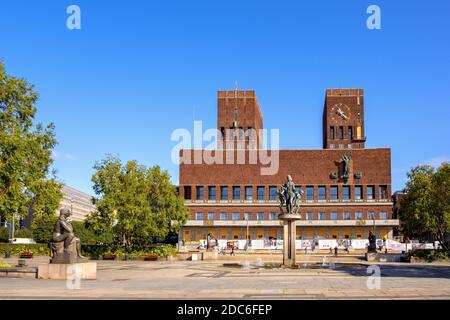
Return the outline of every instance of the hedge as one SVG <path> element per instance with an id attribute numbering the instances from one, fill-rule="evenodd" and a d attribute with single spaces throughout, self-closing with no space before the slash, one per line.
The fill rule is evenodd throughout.
<path id="1" fill-rule="evenodd" d="M 0 254 L 3 255 L 8 252 L 12 255 L 19 255 L 21 252 L 26 251 L 31 252 L 36 256 L 49 256 L 50 252 L 48 244 L 18 244 L 0 243 Z"/>

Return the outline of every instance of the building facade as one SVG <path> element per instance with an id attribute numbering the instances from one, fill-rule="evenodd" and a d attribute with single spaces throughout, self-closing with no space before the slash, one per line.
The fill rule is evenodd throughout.
<path id="1" fill-rule="evenodd" d="M 282 223 L 277 219 L 280 211 L 277 191 L 288 175 L 292 176 L 297 188 L 304 192 L 299 211 L 303 218 L 297 222 L 297 239 L 367 239 L 369 230 L 374 231 L 378 238 L 387 237 L 392 238 L 392 228 L 398 226 L 399 221 L 393 218 L 393 204 L 391 198 L 391 154 L 389 148 L 366 149 L 364 130 L 364 93 L 362 89 L 327 89 L 323 112 L 323 150 L 291 150 L 265 151 L 271 155 L 276 151 L 278 164 L 276 172 L 272 174 L 262 174 L 262 170 L 266 165 L 259 161 L 252 161 L 254 155 L 260 151 L 263 144 L 263 136 L 260 131 L 263 127 L 262 117 L 255 91 L 218 91 L 218 149 L 213 151 L 203 150 L 181 150 L 180 155 L 180 177 L 179 192 L 190 212 L 190 218 L 180 231 L 179 238 L 187 243 L 205 239 L 208 233 L 223 240 L 264 239 L 282 239 Z M 231 159 L 234 161 L 210 162 L 211 154 L 217 159 Z M 346 166 L 343 158 L 348 158 Z"/>

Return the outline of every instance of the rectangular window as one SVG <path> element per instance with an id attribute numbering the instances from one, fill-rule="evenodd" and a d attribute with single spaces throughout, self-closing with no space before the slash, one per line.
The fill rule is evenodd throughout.
<path id="1" fill-rule="evenodd" d="M 216 187 L 214 186 L 209 186 L 208 189 L 208 199 L 211 200 L 216 200 Z"/>
<path id="2" fill-rule="evenodd" d="M 348 149 L 352 149 L 352 144 L 348 144 Z"/>
<path id="3" fill-rule="evenodd" d="M 242 127 L 239 127 L 238 132 L 239 136 L 239 140 L 241 141 L 244 140 L 244 131 Z"/>
<path id="4" fill-rule="evenodd" d="M 344 139 L 344 128 L 341 126 L 339 127 L 339 131 L 338 135 L 339 133 L 339 138 L 340 140 Z"/>
<path id="5" fill-rule="evenodd" d="M 343 196 L 343 200 L 350 200 L 350 186 L 343 186 L 342 189 Z"/>
<path id="6" fill-rule="evenodd" d="M 313 220 L 314 219 L 313 214 L 312 212 L 307 212 L 307 218 L 306 216 L 307 220 Z"/>
<path id="7" fill-rule="evenodd" d="M 246 186 L 245 189 L 245 200 L 252 200 L 253 198 L 253 188 L 250 186 Z"/>
<path id="8" fill-rule="evenodd" d="M 326 200 L 326 187 L 324 186 L 319 186 L 318 189 L 318 200 Z"/>
<path id="9" fill-rule="evenodd" d="M 319 215 L 319 220 L 326 220 L 326 213 L 324 212 L 320 212 Z"/>
<path id="10" fill-rule="evenodd" d="M 355 219 L 358 220 L 362 220 L 362 212 L 356 212 L 355 215 Z"/>
<path id="11" fill-rule="evenodd" d="M 196 189 L 196 199 L 199 200 L 204 200 L 204 187 L 202 186 L 197 186 Z"/>
<path id="12" fill-rule="evenodd" d="M 226 186 L 222 186 L 221 189 L 221 200 L 228 200 L 228 187 Z"/>
<path id="13" fill-rule="evenodd" d="M 215 213 L 213 212 L 209 212 L 208 215 L 208 220 L 215 220 Z"/>
<path id="14" fill-rule="evenodd" d="M 380 220 L 387 220 L 388 218 L 387 212 L 380 212 Z"/>
<path id="15" fill-rule="evenodd" d="M 334 126 L 330 127 L 330 139 L 333 139 L 331 140 L 335 139 L 335 136 L 334 127 L 332 127 Z"/>
<path id="16" fill-rule="evenodd" d="M 251 220 L 252 218 L 252 213 L 248 212 L 247 211 L 244 215 L 244 219 L 247 220 Z"/>
<path id="17" fill-rule="evenodd" d="M 333 200 L 338 200 L 338 186 L 331 186 L 330 189 L 330 199 Z"/>
<path id="18" fill-rule="evenodd" d="M 330 144 L 330 149 L 334 149 L 334 144 Z"/>
<path id="19" fill-rule="evenodd" d="M 190 200 L 192 199 L 191 196 L 192 198 L 191 191 L 191 186 L 184 186 L 184 197 L 186 200 Z"/>
<path id="20" fill-rule="evenodd" d="M 374 186 L 367 186 L 367 199 L 370 200 L 374 199 Z"/>
<path id="21" fill-rule="evenodd" d="M 355 199 L 357 200 L 361 200 L 362 198 L 362 187 L 360 186 L 355 186 Z"/>
<path id="22" fill-rule="evenodd" d="M 227 220 L 227 213 L 225 212 L 221 212 L 220 215 L 220 220 Z"/>
<path id="23" fill-rule="evenodd" d="M 225 139 L 225 128 L 223 127 L 221 127 L 221 136 L 220 138 L 223 142 Z"/>
<path id="24" fill-rule="evenodd" d="M 257 189 L 257 200 L 264 200 L 264 186 L 258 186 Z"/>
<path id="25" fill-rule="evenodd" d="M 386 199 L 387 197 L 387 187 L 385 186 L 380 186 L 379 191 L 380 189 L 380 199 Z"/>
<path id="26" fill-rule="evenodd" d="M 232 220 L 240 220 L 240 213 L 236 212 L 232 213 Z"/>
<path id="27" fill-rule="evenodd" d="M 204 220 L 204 216 L 203 213 L 199 212 L 197 212 L 196 215 L 196 220 Z"/>
<path id="28" fill-rule="evenodd" d="M 276 200 L 278 199 L 277 190 L 275 186 L 270 186 L 269 189 L 269 199 L 272 200 Z"/>
<path id="29" fill-rule="evenodd" d="M 374 212 L 368 212 L 368 220 L 374 220 L 375 218 Z"/>
<path id="30" fill-rule="evenodd" d="M 344 144 L 339 144 L 339 149 L 343 149 L 344 148 Z"/>
<path id="31" fill-rule="evenodd" d="M 331 212 L 330 215 L 330 219 L 333 220 L 337 220 L 338 218 L 338 213 L 336 212 Z"/>
<path id="32" fill-rule="evenodd" d="M 270 220 L 276 220 L 276 213 L 274 212 L 270 212 L 269 217 Z"/>
<path id="33" fill-rule="evenodd" d="M 353 139 L 353 128 L 354 127 L 350 126 L 349 125 L 348 130 L 349 139 Z"/>
<path id="34" fill-rule="evenodd" d="M 306 200 L 314 200 L 314 187 L 312 186 L 307 186 L 306 189 Z"/>
<path id="35" fill-rule="evenodd" d="M 350 220 L 350 212 L 344 212 L 344 215 L 343 216 L 344 220 Z"/>
<path id="36" fill-rule="evenodd" d="M 257 220 L 264 220 L 264 212 L 258 212 L 257 215 Z"/>
<path id="37" fill-rule="evenodd" d="M 240 187 L 238 186 L 233 186 L 233 200 L 240 200 Z"/>

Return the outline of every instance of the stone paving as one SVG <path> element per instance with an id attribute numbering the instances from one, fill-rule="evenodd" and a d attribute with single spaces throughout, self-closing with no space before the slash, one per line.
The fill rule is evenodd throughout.
<path id="1" fill-rule="evenodd" d="M 381 268 L 380 289 L 369 289 L 367 267 L 372 264 L 363 265 L 358 258 L 352 266 L 346 261 L 345 265 L 337 264 L 334 269 L 325 268 L 313 269 L 249 269 L 238 267 L 226 267 L 222 265 L 231 261 L 186 261 L 164 262 L 124 261 L 97 261 L 98 265 L 97 280 L 82 280 L 80 289 L 67 289 L 66 281 L 54 280 L 0 278 L 0 299 L 172 299 L 450 299 L 450 265 L 392 263 L 376 264 Z M 28 265 L 43 263 L 38 259 L 32 259 Z"/>

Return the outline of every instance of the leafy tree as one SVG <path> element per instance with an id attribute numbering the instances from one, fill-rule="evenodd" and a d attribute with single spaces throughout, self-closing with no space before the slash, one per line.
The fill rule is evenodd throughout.
<path id="1" fill-rule="evenodd" d="M 135 161 L 130 161 L 123 165 L 118 157 L 108 156 L 103 160 L 96 163 L 94 167 L 96 171 L 92 178 L 95 193 L 101 198 L 97 201 L 97 211 L 88 217 L 86 224 L 98 232 L 109 229 L 113 231 L 115 243 L 119 243 L 129 250 L 145 248 L 153 242 L 163 240 L 169 232 L 177 232 L 187 219 L 188 213 L 183 201 L 177 195 L 175 186 L 171 185 L 169 174 L 156 166 L 149 168 L 139 164 Z"/>
<path id="2" fill-rule="evenodd" d="M 34 119 L 37 111 L 35 105 L 38 99 L 38 94 L 34 91 L 34 87 L 25 80 L 7 75 L 0 60 L 0 215 L 3 219 L 12 220 L 17 217 L 23 218 L 27 215 L 29 206 L 38 203 L 38 211 L 49 213 L 54 206 L 54 202 L 58 197 L 58 185 L 54 178 L 47 180 L 52 160 L 51 156 L 52 148 L 57 144 L 52 122 L 45 127 L 40 123 L 34 124 Z"/>
<path id="3" fill-rule="evenodd" d="M 407 235 L 421 237 L 431 233 L 435 239 L 441 244 L 444 249 L 449 249 L 448 245 L 445 240 L 445 236 L 450 230 L 450 163 L 443 163 L 441 167 L 435 172 L 433 167 L 425 165 L 414 167 L 407 175 L 409 180 L 406 184 L 406 196 L 402 199 L 400 207 L 399 214 L 402 224 L 403 232 Z"/>
<path id="4" fill-rule="evenodd" d="M 106 230 L 102 234 L 97 234 L 91 229 L 87 228 L 84 221 L 73 221 L 72 224 L 75 234 L 80 240 L 83 245 L 107 244 L 112 243 L 112 235 L 111 231 Z"/>

